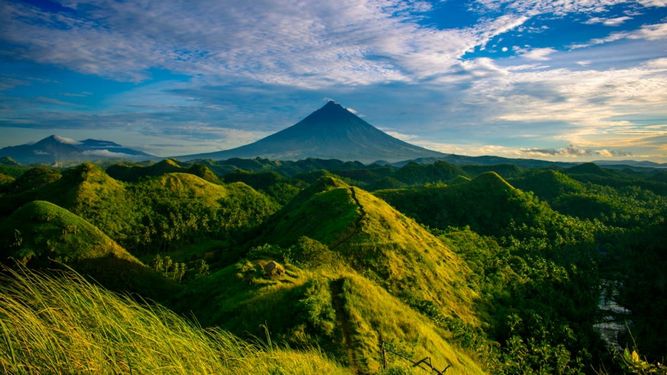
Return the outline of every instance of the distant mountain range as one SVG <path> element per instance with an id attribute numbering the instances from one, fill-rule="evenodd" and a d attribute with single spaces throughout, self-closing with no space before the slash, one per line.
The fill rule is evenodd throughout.
<path id="1" fill-rule="evenodd" d="M 389 162 L 421 158 L 446 156 L 441 153 L 410 144 L 386 134 L 333 101 L 328 103 L 296 124 L 253 143 L 229 150 L 176 157 L 181 160 L 206 159 L 220 160 L 231 158 L 251 158 L 258 157 L 285 160 L 296 160 L 309 158 L 332 159 L 369 163 L 381 160 Z"/>
<path id="2" fill-rule="evenodd" d="M 391 164 L 400 167 L 411 161 L 421 164 L 431 164 L 437 161 L 443 161 L 458 165 L 490 165 L 509 164 L 521 167 L 565 167 L 581 164 L 577 162 L 563 162 L 534 159 L 518 159 L 495 156 L 467 156 L 437 152 L 402 141 L 380 130 L 333 101 L 329 101 L 322 107 L 292 126 L 252 143 L 232 149 L 214 152 L 179 156 L 173 158 L 181 161 L 202 160 L 225 160 L 234 158 L 249 159 L 260 158 L 274 160 L 335 159 L 343 161 L 355 161 L 365 163 Z M 15 161 L 22 164 L 68 164 L 86 161 L 95 161 L 117 159 L 147 160 L 160 158 L 138 150 L 129 148 L 110 141 L 90 139 L 78 141 L 54 135 L 52 135 L 35 143 L 7 147 L 0 149 L 0 160 Z M 667 163 L 626 160 L 621 161 L 609 160 L 593 161 L 608 168 L 667 168 Z"/>
<path id="3" fill-rule="evenodd" d="M 35 143 L 7 147 L 0 149 L 0 158 L 4 157 L 8 157 L 22 164 L 53 164 L 77 162 L 108 159 L 144 159 L 153 158 L 154 156 L 139 150 L 131 149 L 110 141 L 90 139 L 79 141 L 55 135 L 51 135 Z"/>

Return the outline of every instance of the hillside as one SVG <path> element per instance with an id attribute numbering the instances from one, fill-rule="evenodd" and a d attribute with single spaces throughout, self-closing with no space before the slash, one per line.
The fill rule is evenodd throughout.
<path id="1" fill-rule="evenodd" d="M 263 232 L 255 243 L 270 243 L 287 247 L 294 244 L 303 235 L 325 244 L 333 251 L 342 255 L 351 266 L 361 272 L 369 272 L 391 292 L 399 297 L 435 302 L 445 315 L 458 317 L 470 323 L 475 320 L 469 307 L 476 294 L 464 286 L 468 270 L 465 264 L 440 241 L 416 223 L 369 193 L 331 177 L 324 177 L 296 197 L 266 223 Z"/>
<path id="2" fill-rule="evenodd" d="M 229 150 L 200 154 L 180 156 L 178 160 L 246 158 L 262 157 L 270 159 L 289 160 L 296 160 L 310 158 L 353 160 L 364 162 L 371 162 L 379 160 L 396 161 L 425 157 L 436 157 L 444 154 L 410 144 L 388 135 L 333 101 L 328 103 L 296 124 L 250 144 Z"/>
<path id="3" fill-rule="evenodd" d="M 220 181 L 216 174 L 207 166 L 203 164 L 195 163 L 188 167 L 180 165 L 178 162 L 172 159 L 166 159 L 146 166 L 142 165 L 124 164 L 116 164 L 109 166 L 106 170 L 107 174 L 116 179 L 128 182 L 136 182 L 144 178 L 160 176 L 169 173 L 181 172 L 182 173 L 189 173 L 197 176 L 210 182 L 219 183 Z"/>
<path id="4" fill-rule="evenodd" d="M 25 270 L 12 271 L 3 269 L 0 291 L 2 306 L 0 321 L 4 338 L 0 344 L 0 367 L 7 373 L 91 373 L 258 374 L 346 374 L 350 372 L 315 351 L 294 351 L 270 346 L 256 346 L 240 340 L 225 331 L 203 329 L 168 310 L 159 306 L 146 306 L 115 294 L 88 282 L 76 274 L 67 273 L 56 276 L 48 276 Z"/>
<path id="5" fill-rule="evenodd" d="M 32 200 L 47 200 L 57 204 L 88 220 L 131 251 L 149 251 L 154 253 L 171 247 L 177 244 L 208 236 L 229 237 L 231 232 L 245 230 L 255 226 L 277 209 L 275 202 L 243 183 L 215 184 L 188 173 L 169 173 L 145 179 L 136 183 L 126 183 L 113 178 L 100 168 L 90 162 L 76 167 L 63 170 L 62 173 L 31 190 L 19 189 L 16 193 L 0 196 L 0 207 L 4 214 L 8 214 L 21 205 Z M 23 179 L 19 178 L 13 185 L 20 185 Z M 40 172 L 41 176 L 52 172 Z"/>
<path id="6" fill-rule="evenodd" d="M 38 268 L 59 268 L 63 265 L 74 268 L 83 275 L 92 277 L 96 281 L 107 288 L 124 292 L 138 293 L 147 298 L 167 301 L 176 293 L 179 287 L 161 276 L 145 265 L 96 227 L 84 219 L 61 207 L 46 201 L 33 201 L 21 207 L 0 223 L 0 256 L 5 262 L 10 258 L 22 264 Z"/>
<path id="7" fill-rule="evenodd" d="M 0 223 L 0 248 L 6 249 L 7 253 L 3 254 L 3 258 L 12 257 L 23 263 L 36 262 L 44 262 L 48 259 L 64 262 L 74 262 L 83 260 L 107 257 L 113 257 L 130 262 L 139 262 L 131 255 L 97 228 L 82 218 L 54 204 L 44 201 L 33 201 L 21 207 Z"/>
<path id="8" fill-rule="evenodd" d="M 452 333 L 420 314 L 376 284 L 354 272 L 342 263 L 323 263 L 321 267 L 302 269 L 285 262 L 286 274 L 267 276 L 262 269 L 272 260 L 265 256 L 242 261 L 194 282 L 187 293 L 181 297 L 184 310 L 193 312 L 205 324 L 217 325 L 246 337 L 263 334 L 262 324 L 271 330 L 274 340 L 287 343 L 294 348 L 305 348 L 316 346 L 359 373 L 376 373 L 382 368 L 381 345 L 415 361 L 428 356 L 439 369 L 452 364 L 448 374 L 471 374 L 482 373 L 476 361 L 469 353 L 454 345 Z M 412 363 L 388 351 L 387 356 L 388 367 L 408 368 Z"/>
<path id="9" fill-rule="evenodd" d="M 477 232 L 488 234 L 499 234 L 508 229 L 512 222 L 524 223 L 531 222 L 542 208 L 533 199 L 512 186 L 508 182 L 495 172 L 486 172 L 469 181 L 460 180 L 456 183 L 446 186 L 421 187 L 376 191 L 376 195 L 385 200 L 400 211 L 422 223 L 432 227 L 443 228 L 450 226 L 463 226 L 468 225 Z"/>
<path id="10" fill-rule="evenodd" d="M 573 179 L 567 175 L 561 172 L 553 170 L 541 170 L 526 174 L 520 177 L 511 180 L 513 185 L 525 191 L 531 191 L 540 198 L 550 202 L 565 194 L 577 193 L 582 192 L 585 188 L 583 184 Z"/>

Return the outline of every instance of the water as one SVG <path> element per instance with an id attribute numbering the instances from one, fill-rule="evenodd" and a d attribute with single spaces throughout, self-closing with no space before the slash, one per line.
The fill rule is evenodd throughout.
<path id="1" fill-rule="evenodd" d="M 602 290 L 598 304 L 598 308 L 603 314 L 599 322 L 593 326 L 597 330 L 609 349 L 613 351 L 622 351 L 623 349 L 620 343 L 620 338 L 628 329 L 630 322 L 629 317 L 630 311 L 617 303 L 619 286 L 623 285 L 619 282 L 610 280 L 602 280 L 601 285 Z"/>

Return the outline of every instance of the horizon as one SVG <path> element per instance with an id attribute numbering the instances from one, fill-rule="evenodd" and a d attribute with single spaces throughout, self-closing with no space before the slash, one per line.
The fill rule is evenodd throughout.
<path id="1" fill-rule="evenodd" d="M 0 126 L 3 132 L 0 147 L 31 143 L 53 134 L 77 140 L 90 139 L 108 140 L 162 157 L 226 150 L 251 143 L 295 124 L 331 99 L 377 128 L 401 140 L 439 152 L 473 156 L 488 155 L 515 158 L 573 162 L 601 160 L 644 160 L 667 163 L 667 0 L 604 1 L 598 0 L 584 2 L 505 0 L 433 1 L 354 1 L 332 5 L 313 2 L 302 8 L 270 1 L 247 4 L 220 2 L 189 4 L 150 2 L 118 3 L 98 0 L 89 2 L 24 1 L 0 3 L 0 99 Z"/>

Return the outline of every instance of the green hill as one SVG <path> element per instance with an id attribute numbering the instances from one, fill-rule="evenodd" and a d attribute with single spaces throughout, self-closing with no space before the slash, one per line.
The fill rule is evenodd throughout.
<path id="1" fill-rule="evenodd" d="M 37 274 L 26 270 L 10 271 L 5 269 L 0 285 L 2 341 L 0 345 L 0 368 L 7 373 L 52 373 L 227 374 L 344 374 L 352 373 L 313 350 L 299 352 L 275 347 L 254 345 L 244 342 L 222 330 L 206 330 L 159 306 L 145 306 L 93 285 L 77 275 L 67 273 L 56 277 Z"/>
<path id="2" fill-rule="evenodd" d="M 19 208 L 0 224 L 0 249 L 3 249 L 2 259 L 11 258 L 23 264 L 27 264 L 33 267 L 60 267 L 53 261 L 72 267 L 84 275 L 92 277 L 107 288 L 127 292 L 135 292 L 152 299 L 167 300 L 177 291 L 178 286 L 162 277 L 142 263 L 91 223 L 63 208 L 46 201 L 33 201 Z"/>
<path id="3" fill-rule="evenodd" d="M 299 188 L 296 181 L 292 182 L 277 172 L 253 172 L 242 170 L 238 170 L 233 172 L 229 173 L 224 176 L 224 181 L 228 183 L 233 182 L 243 182 L 257 190 L 266 194 L 274 199 L 281 204 L 285 204 L 299 192 Z"/>
<path id="4" fill-rule="evenodd" d="M 435 163 L 429 164 L 420 164 L 413 162 L 411 162 L 402 167 L 395 172 L 393 177 L 405 183 L 412 185 L 420 185 L 428 183 L 445 182 L 454 178 L 460 175 L 466 175 L 463 170 L 456 166 L 443 161 L 436 161 Z"/>
<path id="5" fill-rule="evenodd" d="M 4 189 L 7 186 L 11 184 L 15 181 L 15 178 L 9 175 L 8 175 L 1 173 L 0 174 L 0 189 Z"/>
<path id="6" fill-rule="evenodd" d="M 169 173 L 173 173 L 180 172 L 193 174 L 207 181 L 215 183 L 219 183 L 221 179 L 207 166 L 200 163 L 196 163 L 188 167 L 183 166 L 173 159 L 165 159 L 156 163 L 147 166 L 128 164 L 117 164 L 109 166 L 106 171 L 109 175 L 118 180 L 130 182 L 136 182 L 144 178 L 160 176 Z"/>
<path id="7" fill-rule="evenodd" d="M 178 243 L 191 241 L 209 236 L 227 237 L 233 231 L 244 230 L 257 225 L 277 209 L 276 203 L 243 183 L 215 184 L 189 173 L 169 173 L 145 179 L 135 183 L 126 183 L 112 178 L 101 168 L 91 163 L 86 163 L 79 166 L 64 170 L 61 177 L 40 185 L 35 189 L 20 191 L 0 197 L 0 207 L 3 213 L 8 214 L 23 204 L 33 200 L 46 200 L 57 204 L 86 219 L 131 251 L 157 251 L 167 249 Z"/>
<path id="8" fill-rule="evenodd" d="M 37 189 L 45 185 L 56 181 L 62 177 L 60 172 L 53 168 L 42 166 L 38 166 L 29 169 L 16 178 L 9 190 L 13 192 L 23 192 Z"/>
<path id="9" fill-rule="evenodd" d="M 585 189 L 584 185 L 561 172 L 553 170 L 539 170 L 534 172 L 528 173 L 520 177 L 511 180 L 513 185 L 525 191 L 531 191 L 540 198 L 550 202 L 562 195 L 581 192 Z"/>
<path id="10" fill-rule="evenodd" d="M 566 171 L 569 174 L 587 174 L 594 175 L 605 176 L 609 175 L 609 172 L 601 167 L 594 163 L 583 163 L 576 166 L 568 168 Z"/>
<path id="11" fill-rule="evenodd" d="M 464 285 L 468 267 L 440 241 L 416 223 L 366 191 L 350 186 L 335 178 L 325 177 L 301 193 L 267 222 L 257 243 L 269 243 L 285 246 L 293 245 L 303 235 L 325 244 L 333 251 L 342 255 L 352 267 L 378 280 L 392 293 L 403 298 L 431 301 L 437 304 L 445 315 L 459 317 L 468 322 L 475 321 L 470 306 L 475 294 Z"/>
<path id="12" fill-rule="evenodd" d="M 461 179 L 455 184 L 448 186 L 422 187 L 376 191 L 376 195 L 385 200 L 400 211 L 422 223 L 432 227 L 443 228 L 450 226 L 463 226 L 468 225 L 476 231 L 485 234 L 498 234 L 506 230 L 512 221 L 524 223 L 530 221 L 536 212 L 540 210 L 539 204 L 533 199 L 512 186 L 495 172 L 487 172 L 467 182 Z"/>
<path id="13" fill-rule="evenodd" d="M 453 365 L 448 374 L 473 374 L 482 372 L 471 355 L 451 343 L 452 334 L 423 315 L 418 313 L 376 284 L 361 276 L 342 263 L 330 263 L 308 270 L 284 263 L 285 273 L 268 277 L 264 270 L 270 259 L 250 259 L 223 269 L 206 278 L 193 281 L 185 295 L 181 296 L 185 311 L 194 311 L 199 321 L 209 325 L 218 325 L 240 335 L 252 337 L 263 334 L 263 326 L 268 327 L 275 341 L 285 343 L 294 348 L 305 348 L 316 346 L 359 373 L 377 373 L 381 368 L 381 343 L 415 361 L 430 355 L 435 366 L 443 368 L 448 364 Z M 412 364 L 393 354 L 386 353 L 389 367 L 411 368 Z"/>
<path id="14" fill-rule="evenodd" d="M 0 224 L 0 247 L 9 251 L 3 257 L 12 257 L 24 263 L 35 261 L 40 262 L 49 259 L 64 262 L 74 262 L 82 260 L 111 256 L 131 262 L 139 262 L 135 258 L 93 225 L 80 217 L 54 204 L 44 201 L 33 201 L 21 207 Z"/>

